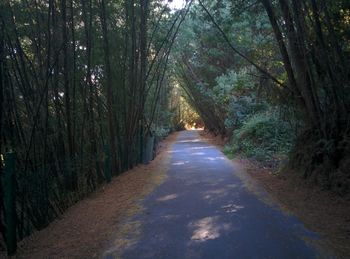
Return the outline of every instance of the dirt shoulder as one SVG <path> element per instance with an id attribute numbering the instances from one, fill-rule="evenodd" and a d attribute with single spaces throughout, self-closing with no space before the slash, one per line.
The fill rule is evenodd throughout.
<path id="1" fill-rule="evenodd" d="M 173 133 L 161 143 L 159 155 L 148 165 L 141 165 L 114 178 L 111 183 L 103 186 L 90 196 L 71 207 L 58 219 L 53 222 L 46 228 L 41 231 L 35 233 L 18 244 L 18 254 L 12 258 L 82 258 L 99 258 L 105 247 L 115 238 L 115 234 L 120 230 L 124 218 L 132 216 L 141 209 L 138 202 L 153 190 L 157 186 L 163 182 L 166 176 L 166 166 L 171 156 L 167 151 L 175 140 L 177 133 Z M 2 259 L 4 254 L 0 254 Z"/>
<path id="2" fill-rule="evenodd" d="M 309 184 L 295 176 L 296 174 L 292 172 L 280 172 L 277 174 L 275 169 L 264 166 L 264 164 L 253 160 L 236 157 L 233 162 L 237 163 L 251 176 L 276 200 L 280 203 L 283 209 L 296 216 L 304 223 L 307 228 L 320 234 L 324 239 L 322 243 L 334 251 L 339 258 L 350 258 L 350 199 L 338 196 L 334 194 Z M 225 142 L 219 137 L 212 136 L 207 133 L 202 133 L 202 137 L 211 143 L 215 145 L 223 147 Z"/>

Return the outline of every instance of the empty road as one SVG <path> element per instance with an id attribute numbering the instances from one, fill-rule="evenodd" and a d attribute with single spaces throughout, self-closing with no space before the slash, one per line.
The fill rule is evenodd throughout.
<path id="1" fill-rule="evenodd" d="M 318 257 L 318 251 L 311 245 L 319 239 L 318 235 L 306 229 L 298 219 L 285 213 L 273 202 L 268 202 L 268 195 L 252 183 L 248 189 L 244 175 L 216 147 L 202 140 L 199 136 L 198 131 L 182 131 L 169 152 L 172 156 L 167 179 L 141 202 L 144 210 L 129 220 L 140 222 L 140 230 L 137 234 L 132 232 L 127 234 L 127 238 L 136 240 L 121 253 L 123 258 L 222 258 L 313 258 Z M 115 252 L 111 246 L 104 254 L 103 258 L 115 258 Z"/>

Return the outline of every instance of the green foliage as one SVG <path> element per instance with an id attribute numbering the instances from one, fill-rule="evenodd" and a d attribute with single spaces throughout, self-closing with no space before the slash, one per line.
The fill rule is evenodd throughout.
<path id="1" fill-rule="evenodd" d="M 259 101 L 256 96 L 256 82 L 255 78 L 251 76 L 251 73 L 257 72 L 251 67 L 245 67 L 237 71 L 230 70 L 226 73 L 221 75 L 216 78 L 217 85 L 213 87 L 213 92 L 212 92 L 214 100 L 219 104 L 223 106 L 226 112 L 225 126 L 229 132 L 231 132 L 242 125 L 243 121 L 252 114 L 265 109 L 267 105 L 265 102 Z"/>
<path id="2" fill-rule="evenodd" d="M 172 58 L 180 85 L 187 90 L 188 100 L 202 118 L 208 129 L 221 134 L 229 134 L 236 128 L 240 126 L 245 118 L 255 112 L 263 110 L 266 104 L 260 96 L 259 89 L 270 90 L 263 87 L 263 75 L 250 64 L 234 53 L 211 20 L 198 3 L 194 3 L 185 22 L 185 26 L 181 29 L 176 46 L 173 52 Z M 250 11 L 239 4 L 228 0 L 218 2 L 212 1 L 203 1 L 232 44 L 236 48 L 260 65 L 268 60 L 277 60 L 278 52 L 275 44 L 266 12 L 258 5 L 254 5 L 252 1 L 245 1 L 244 5 L 253 6 Z M 281 63 L 274 63 L 267 70 L 275 70 L 276 76 L 280 74 Z M 272 98 L 271 92 L 268 97 Z"/>
<path id="3" fill-rule="evenodd" d="M 267 112 L 263 113 L 259 113 L 252 116 L 248 117 L 240 128 L 234 131 L 230 143 L 226 145 L 224 151 L 228 156 L 232 156 L 238 153 L 242 154 L 247 157 L 251 157 L 260 160 L 267 160 L 275 158 L 276 156 L 285 155 L 290 151 L 293 138 L 293 135 L 289 125 L 278 117 L 276 112 Z"/>
<path id="4" fill-rule="evenodd" d="M 0 126 L 0 152 L 1 156 L 9 150 L 16 150 L 16 182 L 17 186 L 16 207 L 19 239 L 45 226 L 71 205 L 110 179 L 110 175 L 116 175 L 142 162 L 143 146 L 148 145 L 147 136 L 151 133 L 160 140 L 173 129 L 172 121 L 174 116 L 170 102 L 172 85 L 167 82 L 169 75 L 165 75 L 169 54 L 179 21 L 171 28 L 174 18 L 162 0 L 140 1 L 133 4 L 129 1 L 94 0 L 88 1 L 73 0 L 63 1 L 16 1 L 0 1 Z M 0 225 L 3 226 L 3 210 L 0 203 Z"/>
<path id="5" fill-rule="evenodd" d="M 155 136 L 160 138 L 164 138 L 170 134 L 171 130 L 171 128 L 157 127 L 154 132 Z"/>

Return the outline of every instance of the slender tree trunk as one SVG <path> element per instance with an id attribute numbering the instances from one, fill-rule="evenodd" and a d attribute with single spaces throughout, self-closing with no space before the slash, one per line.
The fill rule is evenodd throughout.
<path id="1" fill-rule="evenodd" d="M 5 85 L 5 30 L 5 25 L 2 19 L 0 19 L 0 151 L 1 155 L 4 152 L 3 147 L 3 142 L 4 138 L 3 134 L 3 124 L 4 126 L 3 119 L 4 109 L 3 109 Z M 3 215 L 3 199 L 0 199 L 0 234 L 5 233 L 5 229 L 3 223 L 2 225 L 3 219 L 2 220 Z M 0 166 L 0 197 L 3 197 L 3 186 L 2 182 L 3 176 L 3 163 L 1 163 Z"/>
<path id="2" fill-rule="evenodd" d="M 72 135 L 71 110 L 70 89 L 69 70 L 68 61 L 69 57 L 68 48 L 68 36 L 67 25 L 68 27 L 67 18 L 67 9 L 66 0 L 61 0 L 62 32 L 62 38 L 63 60 L 63 69 L 64 93 L 65 106 L 66 124 L 67 136 L 68 156 L 67 158 L 68 166 L 67 170 L 71 172 L 67 177 L 72 178 L 68 180 L 71 184 L 70 188 L 75 189 L 77 188 L 77 176 L 75 171 L 71 169 L 71 162 L 73 158 L 73 142 Z"/>
<path id="3" fill-rule="evenodd" d="M 330 91 L 333 101 L 333 107 L 329 107 L 335 111 L 335 117 L 334 115 L 335 123 L 335 130 L 338 132 L 341 126 L 340 125 L 341 115 L 344 111 L 344 108 L 340 101 L 339 96 L 339 92 L 342 92 L 343 86 L 340 79 L 341 77 L 339 74 L 339 80 L 338 77 L 335 73 L 334 68 L 336 64 L 333 62 L 333 58 L 330 58 L 328 48 L 325 42 L 325 38 L 322 29 L 320 18 L 319 9 L 317 4 L 315 0 L 311 0 L 312 12 L 314 18 L 315 28 L 316 35 L 319 43 L 320 52 L 323 60 L 322 64 L 324 64 L 324 69 L 328 75 Z"/>
<path id="4" fill-rule="evenodd" d="M 75 26 L 75 22 L 74 15 L 75 17 L 74 6 L 74 0 L 70 0 L 70 11 L 71 21 L 70 21 L 72 41 L 73 63 L 72 61 L 73 66 L 72 73 L 72 124 L 71 128 L 72 136 L 72 153 L 75 158 L 76 154 L 76 133 L 77 113 L 77 98 L 76 94 L 77 74 L 77 61 L 76 46 L 77 42 L 76 39 Z"/>
<path id="5" fill-rule="evenodd" d="M 290 59 L 287 49 L 287 48 L 283 39 L 283 36 L 279 26 L 277 22 L 277 18 L 274 11 L 272 6 L 270 0 L 260 0 L 264 6 L 265 9 L 267 13 L 273 30 L 280 50 L 282 56 L 283 64 L 287 74 L 290 86 L 293 89 L 297 99 L 300 100 L 301 105 L 303 110 L 305 110 L 305 104 L 302 99 L 299 87 L 296 81 L 295 76 Z"/>
<path id="6" fill-rule="evenodd" d="M 311 86 L 310 76 L 307 70 L 307 65 L 305 60 L 302 54 L 298 43 L 297 34 L 294 27 L 294 22 L 290 10 L 288 2 L 285 0 L 279 0 L 279 1 L 286 26 L 286 35 L 288 39 L 292 60 L 294 63 L 297 84 L 299 85 L 303 97 L 308 111 L 309 117 L 310 122 L 319 129 L 322 129 L 320 116 L 319 111 L 320 109 L 317 108 L 318 104 L 315 99 L 315 96 Z"/>
<path id="7" fill-rule="evenodd" d="M 104 52 L 105 68 L 105 75 L 107 87 L 107 105 L 108 119 L 109 137 L 109 141 L 111 153 L 112 163 L 112 169 L 113 171 L 117 170 L 117 156 L 116 151 L 115 124 L 113 106 L 113 86 L 110 58 L 109 43 L 108 39 L 107 22 L 105 0 L 101 0 L 100 13 L 102 29 L 103 41 Z"/>

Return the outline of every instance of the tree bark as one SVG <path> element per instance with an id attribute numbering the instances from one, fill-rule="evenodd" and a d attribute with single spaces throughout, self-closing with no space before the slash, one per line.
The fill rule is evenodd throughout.
<path id="1" fill-rule="evenodd" d="M 109 42 L 108 37 L 107 22 L 106 9 L 105 0 L 101 0 L 100 5 L 100 15 L 102 28 L 103 42 L 104 52 L 105 70 L 105 74 L 107 89 L 107 105 L 108 119 L 109 139 L 109 143 L 111 152 L 112 166 L 112 171 L 117 171 L 117 159 L 116 146 L 116 142 L 115 133 L 116 135 L 115 126 L 114 114 L 113 103 L 113 85 L 110 58 Z"/>

